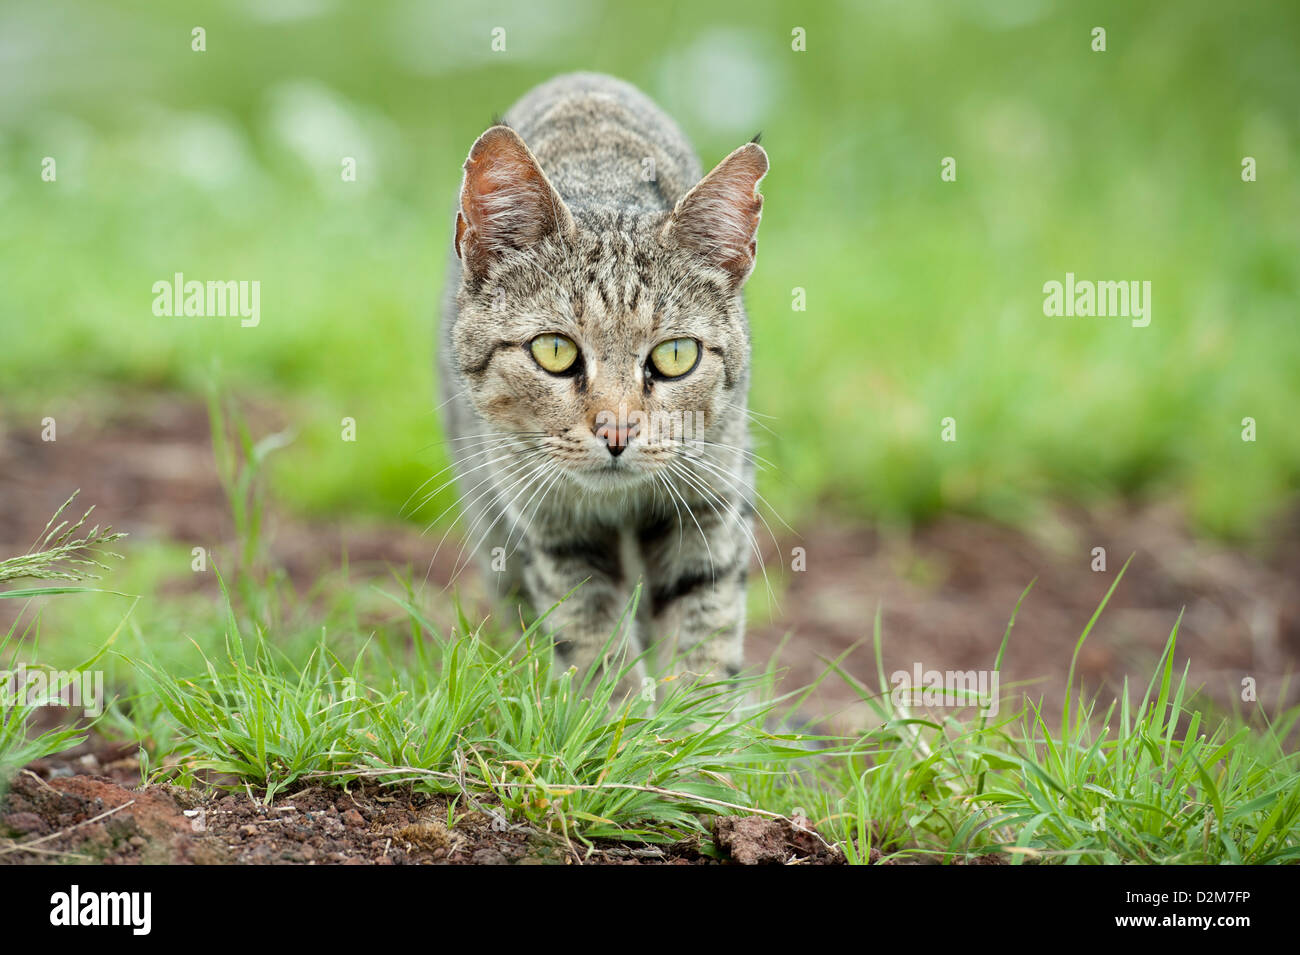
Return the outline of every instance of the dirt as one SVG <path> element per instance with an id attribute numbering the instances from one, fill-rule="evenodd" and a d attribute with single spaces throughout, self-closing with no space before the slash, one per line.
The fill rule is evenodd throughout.
<path id="1" fill-rule="evenodd" d="M 510 821 L 490 803 L 452 809 L 445 797 L 416 792 L 406 787 L 306 785 L 278 796 L 269 804 L 251 792 L 154 784 L 139 788 L 139 766 L 125 748 L 92 736 L 88 742 L 57 756 L 33 762 L 17 775 L 0 801 L 0 865 L 61 863 L 208 865 L 268 864 L 302 865 L 846 865 L 843 849 L 827 841 L 807 817 L 714 816 L 708 832 L 663 845 L 602 840 L 587 844 Z M 937 865 L 941 858 L 911 854 L 885 856 L 874 846 L 866 854 L 871 865 Z M 956 861 L 955 865 L 1008 865 L 1005 855 L 989 854 Z"/>
<path id="2" fill-rule="evenodd" d="M 799 542 L 808 549 L 808 572 L 791 574 L 773 621 L 756 627 L 746 645 L 751 661 L 760 662 L 779 649 L 788 687 L 804 686 L 824 672 L 826 662 L 865 640 L 844 662 L 844 669 L 874 689 L 878 687 L 870 638 L 877 609 L 881 613 L 885 671 L 990 669 L 1012 612 L 1026 585 L 1033 584 L 1017 614 L 1000 677 L 1000 685 L 1059 709 L 1075 644 L 1130 553 L 1131 563 L 1079 653 L 1076 683 L 1104 704 L 1121 694 L 1126 677 L 1134 703 L 1145 688 L 1172 628 L 1177 622 L 1176 670 L 1190 660 L 1189 681 L 1219 711 L 1239 709 L 1248 717 L 1260 707 L 1300 703 L 1300 681 L 1292 679 L 1300 659 L 1300 560 L 1294 518 L 1273 526 L 1273 538 L 1239 549 L 1194 537 L 1172 507 L 1124 505 L 1090 513 L 1061 509 L 1036 526 L 1017 529 L 953 515 L 900 536 L 886 536 L 872 529 L 827 525 L 811 528 Z M 811 707 L 818 717 L 833 714 L 840 729 L 862 725 L 867 713 L 844 681 L 833 677 L 824 683 Z M 1108 568 L 1102 573 L 1091 568 L 1094 548 L 1105 547 Z M 1243 679 L 1253 679 L 1258 703 L 1242 702 Z"/>
<path id="3" fill-rule="evenodd" d="M 1002 693 L 1023 691 L 1059 707 L 1075 642 L 1127 557 L 1134 559 L 1079 656 L 1077 679 L 1105 702 L 1120 692 L 1125 679 L 1140 693 L 1179 614 L 1178 669 L 1190 658 L 1190 680 L 1213 706 L 1245 712 L 1300 701 L 1300 680 L 1287 682 L 1300 657 L 1300 509 L 1276 521 L 1259 540 L 1234 547 L 1197 538 L 1172 505 L 1127 502 L 1089 511 L 1060 507 L 1019 528 L 951 515 L 925 526 L 892 532 L 827 518 L 764 548 L 768 575 L 773 581 L 770 610 L 750 620 L 747 661 L 758 666 L 777 656 L 787 689 L 809 684 L 844 652 L 843 670 L 874 690 L 877 683 L 870 637 L 877 609 L 882 616 L 884 671 L 990 669 L 1015 602 L 1031 579 L 1035 584 L 1020 609 L 1000 676 Z M 0 818 L 12 841 L 45 838 L 119 805 L 115 814 L 42 843 L 43 853 L 4 851 L 3 861 L 48 861 L 62 852 L 86 853 L 109 862 L 153 861 L 156 853 L 177 861 L 290 862 L 506 862 L 573 861 L 573 853 L 534 833 L 492 830 L 490 818 L 467 817 L 448 830 L 440 800 L 368 790 L 302 792 L 267 809 L 245 795 L 197 795 L 154 785 L 136 793 L 134 759 L 99 740 L 19 777 Z M 229 546 L 233 531 L 213 462 L 205 408 L 188 400 L 142 396 L 137 400 L 63 416 L 58 442 L 42 442 L 36 426 L 0 416 L 0 555 L 26 551 L 60 503 L 77 487 L 98 518 L 132 534 L 120 550 L 153 539 Z M 354 520 L 306 522 L 273 505 L 266 524 L 273 557 L 303 589 L 337 567 L 345 550 L 353 580 L 407 566 L 428 580 L 434 620 L 454 622 L 449 589 L 455 546 L 428 565 L 435 541 L 407 523 Z M 763 820 L 722 822 L 715 841 L 735 861 L 826 862 L 803 833 Z M 851 684 L 832 675 L 804 705 L 796 718 L 821 728 L 860 729 L 871 717 Z M 695 844 L 638 855 L 627 847 L 608 847 L 595 861 L 694 864 L 712 862 Z M 182 574 L 164 592 L 217 591 L 212 575 Z M 0 631 L 11 623 L 18 601 L 0 601 Z M 473 606 L 476 583 L 471 573 L 456 584 Z M 805 548 L 806 571 L 790 570 L 794 547 Z M 1246 678 L 1256 684 L 1259 703 L 1241 703 Z M 186 811 L 202 811 L 208 828 L 199 833 Z M 1106 568 L 1094 570 L 1098 547 L 1105 548 Z"/>
<path id="4" fill-rule="evenodd" d="M 717 817 L 714 821 L 714 835 L 717 846 L 734 862 L 745 865 L 789 864 L 796 861 L 806 864 L 841 864 L 845 861 L 843 853 L 838 847 L 828 845 L 804 819 L 797 825 L 789 819 L 776 819 L 757 816 L 735 817 Z M 878 849 L 872 849 L 872 861 L 879 861 L 880 853 Z"/>
<path id="5" fill-rule="evenodd" d="M 704 835 L 665 846 L 600 841 L 593 845 L 569 842 L 560 835 L 509 822 L 489 804 L 449 816 L 447 799 L 402 788 L 309 786 L 277 797 L 271 805 L 247 793 L 157 785 L 134 789 L 128 780 L 140 778 L 133 760 L 100 741 L 100 748 L 38 761 L 17 776 L 0 806 L 0 863 L 221 864 L 527 865 L 532 864 L 697 865 L 728 864 L 843 864 L 843 855 L 829 846 L 804 819 L 796 829 L 789 821 L 752 817 L 719 818 L 714 841 Z"/>

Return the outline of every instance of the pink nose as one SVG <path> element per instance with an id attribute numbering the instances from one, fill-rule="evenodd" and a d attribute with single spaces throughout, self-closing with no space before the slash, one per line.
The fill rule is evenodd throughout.
<path id="1" fill-rule="evenodd" d="M 596 437 L 605 442 L 611 455 L 617 457 L 623 452 L 631 438 L 637 433 L 637 427 L 632 425 L 624 427 L 619 427 L 612 425 L 602 425 L 593 430 Z"/>

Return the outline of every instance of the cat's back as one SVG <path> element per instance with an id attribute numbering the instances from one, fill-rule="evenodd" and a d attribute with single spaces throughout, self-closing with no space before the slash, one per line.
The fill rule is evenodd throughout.
<path id="1" fill-rule="evenodd" d="M 676 123 L 647 96 L 630 84 L 601 73 L 574 73 L 557 76 L 526 93 L 507 113 L 504 120 L 523 138 L 579 223 L 591 218 L 604 219 L 613 214 L 650 214 L 670 211 L 675 203 L 701 176 L 697 157 Z"/>

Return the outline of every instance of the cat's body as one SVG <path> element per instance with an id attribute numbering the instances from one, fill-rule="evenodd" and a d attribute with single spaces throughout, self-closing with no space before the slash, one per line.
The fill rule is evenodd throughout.
<path id="1" fill-rule="evenodd" d="M 619 635 L 632 654 L 670 641 L 688 671 L 734 674 L 741 666 L 753 484 L 746 409 L 750 336 L 739 290 L 752 267 L 766 155 L 756 143 L 739 148 L 702 181 L 693 151 L 673 122 L 637 89 L 607 76 L 573 73 L 533 89 L 475 143 L 465 167 L 439 358 L 445 427 L 459 482 L 465 531 L 502 596 L 517 595 L 539 613 L 574 591 L 545 621 L 564 663 L 584 667 L 599 661 L 638 582 L 644 584 L 640 612 Z"/>

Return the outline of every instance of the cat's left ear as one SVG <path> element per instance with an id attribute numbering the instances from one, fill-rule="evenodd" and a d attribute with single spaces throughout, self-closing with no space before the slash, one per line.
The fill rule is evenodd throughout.
<path id="1" fill-rule="evenodd" d="M 743 283 L 753 269 L 756 257 L 756 235 L 763 203 L 758 186 L 770 167 L 766 151 L 754 141 L 734 151 L 679 200 L 663 229 L 663 236 L 699 254 L 712 264 L 731 273 L 736 287 Z"/>
<path id="2" fill-rule="evenodd" d="M 521 250 L 553 233 L 566 234 L 574 228 L 571 214 L 521 137 L 507 125 L 496 125 L 484 132 L 474 144 L 464 165 L 464 174 L 456 223 L 455 248 L 470 274 L 482 274 L 492 260 L 511 250 Z"/>

